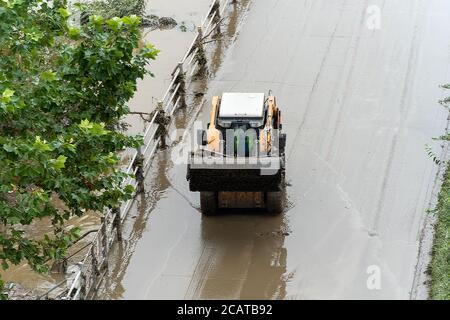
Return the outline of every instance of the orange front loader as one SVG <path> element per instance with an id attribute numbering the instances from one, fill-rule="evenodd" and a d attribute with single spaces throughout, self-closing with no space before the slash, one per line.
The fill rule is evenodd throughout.
<path id="1" fill-rule="evenodd" d="M 281 112 L 277 106 L 275 96 L 266 96 L 261 93 L 224 93 L 221 99 L 217 96 L 212 99 L 212 104 L 210 120 L 206 130 L 201 130 L 198 134 L 198 148 L 192 152 L 189 159 L 187 177 L 191 191 L 199 191 L 202 212 L 207 215 L 215 214 L 219 209 L 234 208 L 260 208 L 272 213 L 281 213 L 283 206 L 283 199 L 285 168 L 285 153 L 286 135 L 282 133 Z"/>

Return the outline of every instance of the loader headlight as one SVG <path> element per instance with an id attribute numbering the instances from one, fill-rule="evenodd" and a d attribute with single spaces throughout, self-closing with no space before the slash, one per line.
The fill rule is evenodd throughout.
<path id="1" fill-rule="evenodd" d="M 230 121 L 226 121 L 220 120 L 219 122 L 219 126 L 221 126 L 223 128 L 230 128 L 232 124 L 232 122 Z"/>
<path id="2" fill-rule="evenodd" d="M 251 128 L 257 128 L 261 126 L 262 125 L 261 122 L 257 121 L 252 121 L 249 123 Z"/>

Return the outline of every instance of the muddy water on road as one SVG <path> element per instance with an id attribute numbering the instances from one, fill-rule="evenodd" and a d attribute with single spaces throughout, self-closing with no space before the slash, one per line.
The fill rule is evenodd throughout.
<path id="1" fill-rule="evenodd" d="M 443 133 L 447 122 L 446 112 L 436 104 L 443 94 L 438 85 L 449 80 L 450 4 L 447 0 L 420 1 L 416 0 L 370 1 L 381 10 L 381 29 L 369 29 L 366 24 L 369 1 L 352 0 L 282 1 L 252 1 L 248 10 L 244 7 L 228 30 L 237 33 L 236 41 L 221 43 L 212 52 L 217 70 L 212 72 L 208 83 L 195 84 L 206 89 L 206 100 L 225 91 L 275 91 L 284 116 L 284 128 L 288 136 L 287 156 L 287 205 L 282 215 L 271 217 L 256 213 L 235 212 L 207 218 L 200 215 L 198 194 L 189 192 L 185 178 L 186 166 L 176 163 L 170 149 L 158 154 L 146 182 L 147 194 L 141 198 L 136 212 L 127 223 L 128 240 L 117 250 L 109 276 L 99 297 L 148 299 L 179 298 L 223 299 L 244 298 L 289 299 L 319 298 L 408 299 L 413 292 L 421 230 L 435 180 L 436 169 L 426 155 L 424 145 Z M 209 105 L 199 104 L 181 112 L 176 127 L 187 127 L 196 116 L 206 123 L 209 116 Z"/>
<path id="2" fill-rule="evenodd" d="M 141 112 L 151 112 L 154 108 L 158 100 L 162 98 L 171 80 L 171 74 L 177 64 L 182 58 L 186 50 L 193 40 L 197 25 L 200 25 L 204 17 L 211 2 L 210 0 L 178 1 L 179 0 L 151 0 L 147 6 L 147 13 L 163 17 L 172 17 L 177 21 L 178 25 L 170 30 L 163 30 L 143 31 L 143 42 L 152 44 L 161 51 L 156 60 L 150 64 L 149 69 L 154 74 L 154 78 L 148 75 L 142 80 L 138 81 L 138 86 L 136 94 L 129 104 L 131 110 Z M 142 133 L 145 125 L 140 116 L 136 115 L 132 115 L 124 119 L 131 125 L 130 132 L 137 134 Z"/>

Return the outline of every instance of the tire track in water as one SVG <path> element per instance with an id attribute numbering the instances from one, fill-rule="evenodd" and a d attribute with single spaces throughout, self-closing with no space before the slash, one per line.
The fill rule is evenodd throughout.
<path id="1" fill-rule="evenodd" d="M 417 9 L 413 5 L 411 10 L 414 12 L 414 29 L 411 41 L 411 45 L 409 51 L 409 55 L 406 73 L 404 78 L 399 110 L 400 112 L 400 118 L 399 129 L 395 131 L 390 145 L 389 152 L 388 161 L 383 174 L 383 178 L 380 190 L 380 194 L 375 211 L 372 229 L 379 231 L 379 224 L 387 193 L 387 186 L 391 176 L 393 160 L 396 154 L 399 135 L 403 129 L 409 110 L 406 105 L 408 98 L 408 94 L 410 93 L 416 69 L 417 52 L 419 45 L 419 38 L 422 27 L 421 20 L 419 19 L 420 15 Z M 417 0 L 414 4 L 417 4 Z"/>
<path id="2" fill-rule="evenodd" d="M 305 123 L 309 113 L 312 106 L 312 99 L 319 85 L 319 80 L 321 79 L 325 65 L 331 50 L 331 47 L 335 39 L 335 38 L 339 24 L 342 22 L 343 14 L 346 3 L 347 5 L 347 0 L 343 0 L 341 8 L 340 13 L 335 26 L 329 38 L 329 40 L 318 71 L 315 78 L 311 89 L 309 93 L 306 105 L 305 111 L 301 119 L 301 121 L 296 131 L 293 141 L 297 141 Z M 289 161 L 293 154 L 296 149 L 292 148 L 286 160 Z"/>

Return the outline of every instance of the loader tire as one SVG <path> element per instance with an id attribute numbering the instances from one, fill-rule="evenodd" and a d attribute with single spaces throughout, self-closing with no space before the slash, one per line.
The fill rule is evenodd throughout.
<path id="1" fill-rule="evenodd" d="M 217 193 L 215 192 L 200 192 L 200 198 L 201 210 L 203 214 L 208 216 L 215 215 L 217 211 Z"/>
<path id="2" fill-rule="evenodd" d="M 266 201 L 267 207 L 267 212 L 270 214 L 277 215 L 282 213 L 283 209 L 283 192 L 281 191 L 277 191 L 273 192 L 267 192 L 267 197 Z"/>

